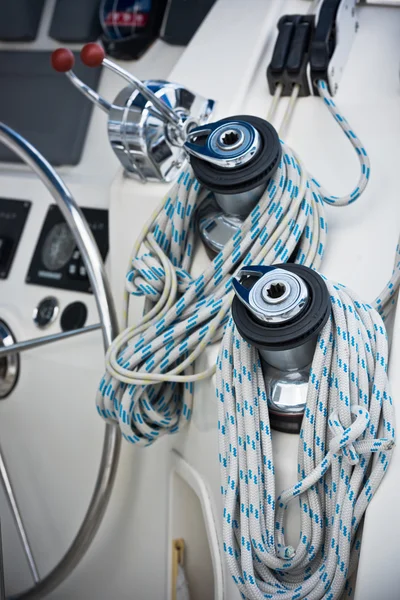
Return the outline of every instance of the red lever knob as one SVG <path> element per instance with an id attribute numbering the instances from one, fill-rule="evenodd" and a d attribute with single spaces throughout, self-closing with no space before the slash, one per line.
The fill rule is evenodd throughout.
<path id="1" fill-rule="evenodd" d="M 59 72 L 66 72 L 72 69 L 74 65 L 75 60 L 72 51 L 66 48 L 59 48 L 52 53 L 51 58 L 51 62 L 53 69 Z"/>
<path id="2" fill-rule="evenodd" d="M 103 60 L 105 57 L 105 53 L 103 49 L 99 44 L 93 43 L 87 43 L 82 49 L 80 55 L 82 61 L 86 66 L 91 67 L 96 67 L 101 65 Z"/>

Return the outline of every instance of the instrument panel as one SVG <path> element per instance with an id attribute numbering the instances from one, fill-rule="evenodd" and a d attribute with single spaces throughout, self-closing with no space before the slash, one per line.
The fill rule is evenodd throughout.
<path id="1" fill-rule="evenodd" d="M 57 205 L 50 205 L 33 255 L 26 279 L 26 283 L 81 292 L 91 293 L 90 284 L 84 263 L 73 236 Z M 82 208 L 83 213 L 91 229 L 103 260 L 107 258 L 108 248 L 108 211 L 102 209 Z"/>

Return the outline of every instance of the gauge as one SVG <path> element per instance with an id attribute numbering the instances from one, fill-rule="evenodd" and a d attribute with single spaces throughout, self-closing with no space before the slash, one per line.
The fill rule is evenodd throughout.
<path id="1" fill-rule="evenodd" d="M 42 260 L 45 268 L 51 271 L 56 271 L 62 269 L 71 258 L 76 246 L 76 243 L 73 236 L 66 223 L 58 223 L 52 227 L 44 242 L 42 252 Z"/>

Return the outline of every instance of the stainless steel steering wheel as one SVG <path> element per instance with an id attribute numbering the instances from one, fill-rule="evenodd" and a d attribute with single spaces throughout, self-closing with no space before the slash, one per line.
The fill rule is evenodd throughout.
<path id="1" fill-rule="evenodd" d="M 0 447 L 0 480 L 5 490 L 32 575 L 34 582 L 32 587 L 12 597 L 12 599 L 26 600 L 41 599 L 50 593 L 64 581 L 78 564 L 89 547 L 100 525 L 109 501 L 116 475 L 120 451 L 121 439 L 119 430 L 115 425 L 106 424 L 100 466 L 95 486 L 89 506 L 78 533 L 64 556 L 47 576 L 40 579 L 28 538 L 13 490 L 10 477 Z M 118 332 L 118 327 L 114 304 L 101 257 L 90 229 L 82 213 L 68 189 L 51 166 L 31 144 L 5 124 L 0 123 L 0 141 L 17 154 L 39 177 L 51 194 L 58 205 L 74 237 L 83 259 L 94 295 L 100 319 L 103 337 L 105 351 Z M 0 600 L 4 597 L 4 585 L 1 574 L 1 550 L 0 552 Z M 8 352 L 22 350 L 23 343 L 6 348 Z M 63 334 L 56 336 L 49 336 L 51 341 Z M 43 337 L 42 344 L 47 342 Z"/>

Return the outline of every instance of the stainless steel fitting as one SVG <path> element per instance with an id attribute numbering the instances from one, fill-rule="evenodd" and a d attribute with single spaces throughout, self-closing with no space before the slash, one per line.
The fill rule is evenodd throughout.
<path id="1" fill-rule="evenodd" d="M 233 279 L 233 287 L 236 295 L 232 307 L 232 313 L 237 329 L 243 338 L 258 349 L 262 362 L 266 390 L 272 427 L 287 432 L 299 432 L 307 397 L 309 371 L 313 358 L 318 334 L 329 316 L 330 308 L 329 295 L 323 279 L 314 271 L 306 267 L 294 264 L 277 267 L 261 266 L 250 266 L 242 269 L 239 273 L 240 281 Z"/>
<path id="2" fill-rule="evenodd" d="M 169 182 L 174 180 L 187 157 L 183 147 L 188 133 L 191 129 L 208 121 L 214 109 L 214 101 L 192 93 L 181 85 L 164 81 L 153 80 L 141 81 L 114 62 L 106 58 L 102 47 L 97 44 L 90 43 L 82 48 L 81 58 L 85 65 L 91 67 L 103 66 L 122 77 L 129 85 L 121 90 L 112 104 L 102 97 L 80 80 L 72 70 L 74 63 L 74 56 L 71 51 L 61 47 L 53 53 L 52 64 L 57 71 L 64 72 L 71 82 L 76 87 L 91 101 L 108 114 L 108 135 L 111 146 L 125 170 L 126 174 L 142 181 L 156 181 Z"/>
<path id="3" fill-rule="evenodd" d="M 222 124 L 219 122 L 196 128 L 189 132 L 185 144 L 185 148 L 190 154 L 217 166 L 224 169 L 233 169 L 244 165 L 251 160 L 260 149 L 261 145 L 260 135 L 253 125 L 242 121 L 237 121 L 233 120 Z"/>
<path id="4" fill-rule="evenodd" d="M 281 147 L 277 133 L 269 123 L 257 117 L 245 115 L 224 119 L 215 123 L 197 127 L 189 131 L 184 147 L 190 155 L 190 161 L 197 179 L 212 192 L 215 200 L 214 206 L 206 205 L 199 211 L 199 229 L 203 242 L 214 252 L 219 252 L 242 225 L 263 194 L 269 180 L 273 175 L 278 165 L 281 154 Z"/>

